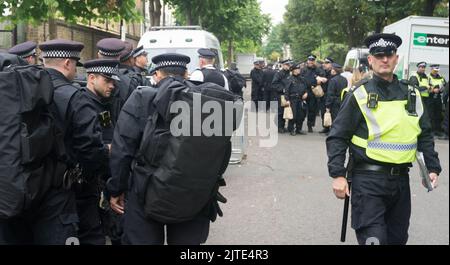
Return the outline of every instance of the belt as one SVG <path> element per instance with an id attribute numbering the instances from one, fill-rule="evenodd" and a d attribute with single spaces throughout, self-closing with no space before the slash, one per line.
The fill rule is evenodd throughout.
<path id="1" fill-rule="evenodd" d="M 408 175 L 409 171 L 409 167 L 398 167 L 384 166 L 371 164 L 365 163 L 358 163 L 355 167 L 356 170 L 363 170 L 380 172 L 389 174 L 393 176 Z"/>

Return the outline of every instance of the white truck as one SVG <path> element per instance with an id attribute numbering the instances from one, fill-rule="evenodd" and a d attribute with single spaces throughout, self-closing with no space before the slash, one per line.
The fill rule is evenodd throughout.
<path id="1" fill-rule="evenodd" d="M 149 62 L 150 64 L 153 57 L 164 53 L 179 53 L 190 57 L 191 61 L 188 65 L 188 70 L 191 74 L 195 69 L 199 67 L 199 58 L 197 50 L 201 48 L 208 48 L 214 50 L 217 55 L 215 65 L 217 69 L 224 69 L 223 57 L 219 40 L 211 33 L 203 30 L 200 26 L 174 26 L 172 27 L 153 27 L 142 36 L 138 44 L 139 46 L 143 45 L 148 54 Z"/>
<path id="2" fill-rule="evenodd" d="M 236 57 L 236 65 L 240 73 L 244 76 L 248 78 L 250 75 L 250 73 L 254 66 L 254 63 L 257 59 L 256 54 L 252 53 L 247 53 L 249 54 L 237 54 Z"/>
<path id="3" fill-rule="evenodd" d="M 403 44 L 398 48 L 399 62 L 395 72 L 400 79 L 407 79 L 417 70 L 416 63 L 424 61 L 429 65 L 436 64 L 440 64 L 440 74 L 449 80 L 449 18 L 410 16 L 385 27 L 383 33 L 394 33 L 402 38 Z M 430 71 L 427 68 L 427 73 Z"/>

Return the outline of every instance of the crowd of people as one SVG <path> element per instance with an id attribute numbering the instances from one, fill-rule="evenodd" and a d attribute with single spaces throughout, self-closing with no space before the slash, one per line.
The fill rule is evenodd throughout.
<path id="1" fill-rule="evenodd" d="M 325 113 L 329 112 L 333 121 L 336 117 L 345 94 L 353 87 L 372 77 L 372 72 L 366 60 L 362 60 L 359 66 L 355 68 L 348 66 L 343 67 L 329 57 L 320 62 L 315 55 L 309 55 L 306 61 L 297 63 L 291 60 L 285 60 L 276 64 L 270 63 L 266 65 L 264 61 L 256 61 L 250 75 L 252 83 L 251 99 L 257 107 L 258 102 L 266 102 L 267 107 L 271 101 L 278 101 L 280 106 L 278 116 L 279 133 L 288 132 L 292 135 L 304 135 L 303 126 L 305 119 L 307 124 L 307 132 L 312 133 L 316 123 L 316 116 L 320 114 L 322 123 L 320 133 L 328 134 L 330 129 L 324 121 Z M 425 74 L 426 62 L 417 63 L 418 70 L 409 80 L 411 85 L 419 87 L 421 91 L 421 95 L 427 109 L 427 114 L 432 122 L 435 136 L 441 139 L 448 139 L 448 83 L 439 73 L 439 65 L 432 65 L 430 74 Z M 286 107 L 292 108 L 293 117 L 288 122 L 286 131 L 286 122 L 283 114 Z"/>

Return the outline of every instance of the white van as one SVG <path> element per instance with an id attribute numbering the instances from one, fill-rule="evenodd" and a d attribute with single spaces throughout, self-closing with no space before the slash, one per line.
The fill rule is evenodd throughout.
<path id="1" fill-rule="evenodd" d="M 344 67 L 348 66 L 354 69 L 358 68 L 361 64 L 369 65 L 368 64 L 367 58 L 369 54 L 369 49 L 365 48 L 353 48 L 348 52 L 345 60 Z"/>
<path id="2" fill-rule="evenodd" d="M 141 37 L 138 46 L 142 45 L 148 54 L 149 62 L 151 65 L 151 59 L 155 56 L 165 53 L 179 53 L 190 57 L 191 61 L 188 67 L 189 74 L 199 67 L 199 58 L 197 50 L 201 48 L 208 48 L 214 50 L 217 55 L 215 66 L 218 69 L 224 69 L 223 58 L 220 43 L 216 37 L 212 33 L 205 31 L 199 26 L 174 26 L 172 27 L 153 27 Z"/>
<path id="3" fill-rule="evenodd" d="M 424 60 L 429 65 L 436 64 L 440 64 L 440 74 L 449 80 L 449 18 L 433 17 L 409 16 L 385 27 L 383 33 L 394 33 L 402 38 L 403 43 L 399 48 L 397 52 L 399 56 L 399 62 L 396 69 L 396 73 L 399 78 L 408 79 L 417 69 L 416 64 Z M 429 68 L 427 68 L 427 73 L 429 72 Z"/>

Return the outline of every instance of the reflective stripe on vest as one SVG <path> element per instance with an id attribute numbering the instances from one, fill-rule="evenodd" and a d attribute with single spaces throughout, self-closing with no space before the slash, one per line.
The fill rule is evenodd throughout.
<path id="1" fill-rule="evenodd" d="M 414 75 L 417 79 L 419 83 L 419 87 L 425 87 L 426 89 L 422 91 L 420 91 L 420 95 L 423 97 L 429 97 L 429 93 L 428 89 L 430 85 L 430 80 L 428 76 L 425 78 L 420 77 L 418 73 L 416 72 Z"/>
<path id="2" fill-rule="evenodd" d="M 438 78 L 434 78 L 433 76 L 429 75 L 429 79 L 430 83 L 433 88 L 437 86 L 440 87 L 444 85 L 445 81 L 446 80 L 442 77 Z"/>
<path id="3" fill-rule="evenodd" d="M 344 99 L 345 94 L 349 92 L 350 91 L 350 87 L 348 87 L 344 88 L 341 92 L 341 96 L 340 94 L 341 99 L 341 103 Z"/>
<path id="4" fill-rule="evenodd" d="M 417 138 L 421 132 L 419 124 L 420 117 L 423 115 L 423 106 L 420 96 L 416 100 L 416 107 L 417 117 L 408 115 L 405 107 L 407 103 L 407 100 L 387 101 L 379 101 L 377 109 L 370 109 L 367 105 L 367 100 L 368 96 L 365 87 L 361 87 L 353 91 L 358 104 L 367 124 L 368 132 L 368 139 L 364 139 L 355 135 L 351 140 L 353 144 L 366 149 L 366 155 L 370 158 L 377 161 L 395 164 L 401 164 L 415 161 L 415 156 L 417 148 Z"/>

